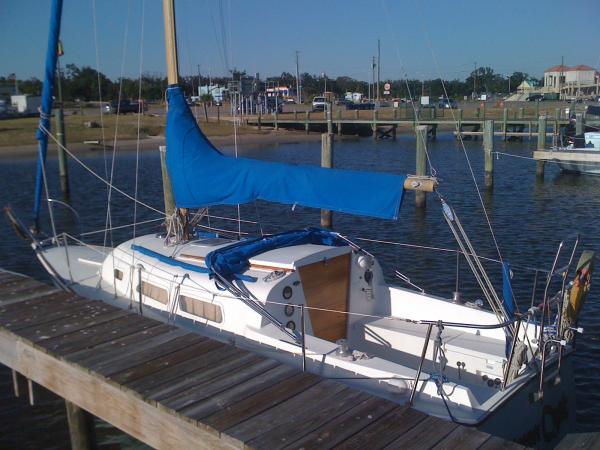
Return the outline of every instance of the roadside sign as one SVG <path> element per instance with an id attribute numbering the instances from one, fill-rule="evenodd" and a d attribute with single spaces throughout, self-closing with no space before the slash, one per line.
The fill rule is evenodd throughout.
<path id="1" fill-rule="evenodd" d="M 389 91 L 391 88 L 391 84 L 389 83 L 385 83 L 384 85 L 384 89 L 385 91 Z"/>

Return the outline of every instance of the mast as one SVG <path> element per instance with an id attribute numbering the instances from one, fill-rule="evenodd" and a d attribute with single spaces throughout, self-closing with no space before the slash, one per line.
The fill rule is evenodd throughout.
<path id="1" fill-rule="evenodd" d="M 33 209 L 34 231 L 39 230 L 39 218 L 43 184 L 44 170 L 47 152 L 48 140 L 48 136 L 44 130 L 50 130 L 50 121 L 53 101 L 52 96 L 53 87 L 56 74 L 57 57 L 57 53 L 60 31 L 63 0 L 53 0 L 51 6 L 51 13 L 46 58 L 40 115 L 39 126 L 36 132 L 36 137 L 39 142 L 38 147 L 38 161 L 36 178 L 34 208 Z"/>
<path id="2" fill-rule="evenodd" d="M 174 0 L 163 0 L 163 9 L 166 53 L 167 73 L 168 84 L 173 85 L 178 84 L 179 77 L 178 72 L 177 41 L 176 40 L 175 15 L 174 4 Z"/>
<path id="3" fill-rule="evenodd" d="M 179 80 L 175 17 L 174 0 L 163 0 L 163 9 L 165 40 L 167 75 L 168 86 L 177 85 Z M 187 209 L 177 209 L 166 163 L 166 147 L 161 147 L 160 153 L 164 200 L 166 217 L 165 224 L 168 233 L 174 230 L 173 224 L 180 218 L 183 225 L 184 234 L 183 238 L 188 240 L 188 222 Z"/>

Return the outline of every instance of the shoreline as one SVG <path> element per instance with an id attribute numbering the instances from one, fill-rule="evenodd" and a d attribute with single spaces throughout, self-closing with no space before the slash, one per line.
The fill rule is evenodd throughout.
<path id="1" fill-rule="evenodd" d="M 314 132 L 310 133 L 283 130 L 279 131 L 270 130 L 263 133 L 241 134 L 237 136 L 237 144 L 241 147 L 254 147 L 262 145 L 274 145 L 321 141 L 321 133 Z M 29 145 L 7 146 L 0 147 L 0 160 L 22 160 L 33 159 L 37 158 L 38 148 L 36 144 L 27 144 Z M 105 148 L 100 144 L 88 144 L 81 142 L 67 144 L 67 149 L 78 156 L 89 156 L 102 153 Z M 161 136 L 141 139 L 139 147 L 140 151 L 158 150 L 159 146 L 165 145 L 165 138 Z M 208 136 L 209 141 L 218 148 L 235 146 L 235 138 L 232 134 L 225 136 Z M 137 140 L 124 140 L 118 142 L 117 149 L 118 153 L 128 153 L 135 152 L 137 148 Z M 52 142 L 48 142 L 48 158 L 57 158 L 57 145 Z M 112 141 L 106 143 L 106 151 L 113 151 Z M 350 138 L 354 140 L 355 136 L 347 136 L 342 139 Z"/>

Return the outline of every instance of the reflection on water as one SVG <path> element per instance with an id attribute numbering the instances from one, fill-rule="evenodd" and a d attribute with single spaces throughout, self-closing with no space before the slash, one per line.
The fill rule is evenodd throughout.
<path id="1" fill-rule="evenodd" d="M 479 255 L 498 258 L 465 158 L 465 153 L 469 157 L 504 259 L 510 261 L 514 272 L 514 291 L 521 306 L 527 308 L 530 302 L 533 277 L 532 267 L 549 268 L 560 241 L 575 232 L 582 233 L 582 247 L 600 250 L 600 222 L 595 216 L 600 207 L 600 178 L 560 174 L 555 166 L 547 164 L 545 181 L 536 180 L 534 163 L 529 160 L 502 156 L 494 161 L 495 169 L 494 190 L 492 194 L 483 188 L 483 151 L 481 142 L 466 142 L 465 152 L 450 134 L 440 134 L 437 141 L 428 143 L 430 158 L 441 181 L 440 193 L 455 208 Z M 429 195 L 426 209 L 414 209 L 414 196 L 407 192 L 398 222 L 394 222 L 339 214 L 334 214 L 334 229 L 348 236 L 456 249 L 442 215 L 437 196 Z M 0 373 L 0 434 L 13 440 L 6 445 L 25 447 L 65 447 L 67 440 L 63 409 L 59 401 L 50 406 L 31 408 L 11 397 L 9 372 L 3 369 Z M 455 253 L 426 251 L 422 249 L 359 241 L 367 250 L 377 255 L 390 283 L 402 283 L 393 275 L 396 268 L 427 292 L 450 297 L 455 287 Z M 578 340 L 579 347 L 575 358 L 578 413 L 578 421 L 582 430 L 592 430 L 600 420 L 600 393 L 594 380 L 600 365 L 598 358 L 600 343 L 597 339 L 600 324 L 599 289 L 592 288 L 581 322 L 587 333 Z M 414 141 L 413 136 L 399 135 L 397 141 L 374 142 L 370 139 L 336 142 L 334 156 L 335 167 L 412 174 L 415 166 Z M 71 164 L 71 205 L 80 213 L 85 231 L 102 230 L 106 223 L 106 186 L 87 174 L 81 167 Z M 263 232 L 269 233 L 319 224 L 319 211 L 258 202 L 241 208 L 243 219 L 260 220 Z M 34 161 L 0 162 L 0 183 L 3 203 L 9 202 L 28 217 L 32 202 L 34 178 Z M 240 156 L 305 164 L 320 164 L 320 146 L 318 142 L 240 149 Z M 34 259 L 29 248 L 2 222 L 4 240 L 0 242 L 1 267 L 45 279 L 44 272 Z M 143 153 L 140 162 L 139 199 L 161 209 L 162 191 L 158 153 Z M 129 193 L 134 193 L 135 155 L 125 154 L 118 157 L 113 184 Z M 132 223 L 134 211 L 131 202 L 113 191 L 110 222 L 114 226 Z M 459 285 L 463 297 L 472 300 L 481 296 L 463 261 Z M 496 141 L 496 150 L 522 156 L 529 156 L 536 142 L 510 143 Z M 94 243 L 119 242 L 132 236 L 131 228 L 87 236 Z M 78 234 L 78 223 L 66 209 L 57 207 L 54 214 L 59 227 Z M 102 442 L 133 442 L 106 426 L 102 433 Z M 49 161 L 48 173 L 53 175 L 49 190 L 60 199 L 56 161 Z M 83 159 L 99 173 L 105 174 L 102 156 Z M 155 218 L 156 214 L 140 206 L 137 210 L 138 221 Z M 211 213 L 235 216 L 236 208 L 211 208 Z M 500 283 L 500 272 L 496 263 L 486 263 L 491 275 Z M 212 225 L 237 230 L 237 224 L 213 220 Z M 15 434 L 13 430 L 44 430 L 44 438 L 33 432 L 23 435 Z M 261 233 L 258 225 L 244 224 L 244 232 Z M 151 225 L 142 227 L 146 231 L 156 229 Z"/>

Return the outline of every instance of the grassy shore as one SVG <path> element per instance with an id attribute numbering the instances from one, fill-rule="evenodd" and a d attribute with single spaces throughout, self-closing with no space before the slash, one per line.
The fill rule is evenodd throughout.
<path id="1" fill-rule="evenodd" d="M 99 115 L 65 115 L 66 136 L 69 143 L 80 143 L 84 141 L 101 141 L 103 137 L 108 142 L 112 141 L 116 136 L 119 141 L 137 139 L 138 127 L 138 115 L 104 115 L 102 119 L 103 127 L 91 128 L 85 126 L 85 122 L 92 122 L 101 125 L 101 119 Z M 35 144 L 35 132 L 38 122 L 38 117 L 10 119 L 0 121 L 0 147 L 28 145 Z M 155 136 L 164 136 L 165 116 L 156 116 L 144 115 L 139 118 L 139 127 L 140 137 L 144 139 Z M 219 122 L 214 117 L 207 123 L 201 120 L 200 125 L 207 136 L 211 137 L 228 136 L 233 134 L 233 126 L 231 122 L 223 120 Z M 238 134 L 261 134 L 257 129 L 243 126 L 238 129 Z M 53 119 L 52 125 L 53 133 L 57 128 Z"/>

